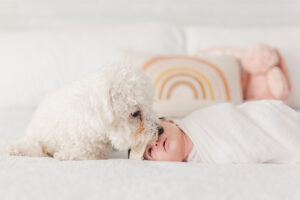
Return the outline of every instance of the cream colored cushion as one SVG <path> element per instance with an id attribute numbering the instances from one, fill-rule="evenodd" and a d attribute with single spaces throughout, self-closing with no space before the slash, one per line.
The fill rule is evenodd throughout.
<path id="1" fill-rule="evenodd" d="M 209 56 L 205 58 L 201 58 L 182 56 L 159 56 L 151 54 L 146 54 L 121 51 L 121 57 L 125 57 L 143 70 L 153 81 L 155 100 L 154 108 L 160 116 L 171 117 L 183 117 L 198 108 L 214 104 L 228 101 L 237 104 L 242 103 L 241 79 L 239 66 L 236 60 L 230 57 L 224 56 Z"/>

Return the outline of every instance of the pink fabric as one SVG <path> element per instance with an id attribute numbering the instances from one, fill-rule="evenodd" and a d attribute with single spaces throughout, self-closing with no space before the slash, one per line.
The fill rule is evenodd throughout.
<path id="1" fill-rule="evenodd" d="M 247 100 L 270 99 L 275 99 L 285 101 L 283 102 L 288 103 L 288 97 L 291 89 L 286 67 L 282 58 L 278 50 L 263 44 L 258 44 L 253 46 L 246 50 L 244 54 L 241 58 L 241 62 L 243 67 L 247 74 L 247 79 L 244 84 L 244 99 Z"/>
<path id="2" fill-rule="evenodd" d="M 291 85 L 289 77 L 287 68 L 283 59 L 279 51 L 276 49 L 264 44 L 257 44 L 247 49 L 238 48 L 234 47 L 217 47 L 199 51 L 196 55 L 200 57 L 211 54 L 216 55 L 223 55 L 232 56 L 241 62 L 241 66 L 244 71 L 242 77 L 242 83 L 244 99 L 245 100 L 274 99 L 281 100 L 288 104 L 288 97 L 291 91 Z"/>

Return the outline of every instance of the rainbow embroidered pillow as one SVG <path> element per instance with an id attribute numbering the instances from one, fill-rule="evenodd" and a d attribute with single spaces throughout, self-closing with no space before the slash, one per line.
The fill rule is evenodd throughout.
<path id="1" fill-rule="evenodd" d="M 225 56 L 209 56 L 205 58 L 201 58 L 182 56 L 157 56 L 142 54 L 137 54 L 124 52 L 120 53 L 143 70 L 153 81 L 155 99 L 154 108 L 159 115 L 159 116 L 172 117 L 182 117 L 201 107 L 224 102 L 232 102 L 236 104 L 242 103 L 241 77 L 239 65 L 235 59 Z"/>

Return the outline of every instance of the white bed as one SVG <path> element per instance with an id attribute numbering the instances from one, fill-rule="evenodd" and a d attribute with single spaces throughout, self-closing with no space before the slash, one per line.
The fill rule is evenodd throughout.
<path id="1" fill-rule="evenodd" d="M 270 164 L 236 165 L 208 165 L 200 164 L 142 161 L 133 161 L 125 159 L 114 159 L 94 161 L 70 161 L 62 162 L 49 158 L 10 157 L 2 154 L 0 158 L 0 200 L 25 200 L 42 199 L 46 200 L 67 199 L 140 199 L 217 199 L 238 199 L 248 200 L 259 199 L 280 199 L 298 200 L 300 196 L 300 165 L 274 165 Z M 0 131 L 1 135 L 0 146 L 2 150 L 5 144 L 19 137 L 23 132 L 33 112 L 33 109 L 2 109 L 0 113 Z"/>

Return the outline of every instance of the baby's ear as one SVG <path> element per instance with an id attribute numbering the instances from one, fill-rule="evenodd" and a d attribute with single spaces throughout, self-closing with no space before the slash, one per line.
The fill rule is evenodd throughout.
<path id="1" fill-rule="evenodd" d="M 174 123 L 174 121 L 172 120 L 167 120 L 171 123 Z"/>

